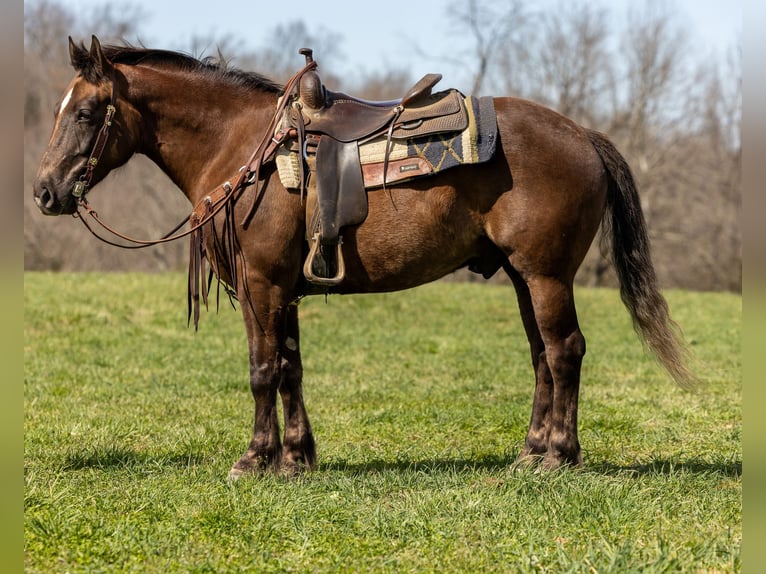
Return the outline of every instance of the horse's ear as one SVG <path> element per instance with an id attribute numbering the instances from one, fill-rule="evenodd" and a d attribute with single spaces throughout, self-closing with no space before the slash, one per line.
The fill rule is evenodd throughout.
<path id="1" fill-rule="evenodd" d="M 70 36 L 69 43 L 70 61 L 75 70 L 81 73 L 84 78 L 90 82 L 97 83 L 109 77 L 112 71 L 112 64 L 105 56 L 99 40 L 93 35 L 90 50 L 86 49 L 83 44 L 77 45 Z"/>
<path id="2" fill-rule="evenodd" d="M 71 64 L 76 71 L 82 71 L 89 59 L 89 54 L 82 44 L 78 45 L 74 42 L 71 36 L 69 36 L 69 51 Z"/>
<path id="3" fill-rule="evenodd" d="M 94 34 L 91 39 L 90 56 L 95 66 L 97 73 L 102 76 L 110 76 L 112 69 L 112 64 L 106 57 L 103 52 L 100 42 Z"/>

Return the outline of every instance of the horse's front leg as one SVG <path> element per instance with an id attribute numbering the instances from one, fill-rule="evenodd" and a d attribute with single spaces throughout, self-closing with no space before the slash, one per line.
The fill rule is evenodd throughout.
<path id="1" fill-rule="evenodd" d="M 313 467 L 316 461 L 315 442 L 303 399 L 302 386 L 303 369 L 301 360 L 298 315 L 298 305 L 290 304 L 285 312 L 285 335 L 281 356 L 283 377 L 279 390 L 282 397 L 285 427 L 281 461 L 281 470 L 283 474 L 291 475 Z"/>
<path id="2" fill-rule="evenodd" d="M 261 474 L 266 471 L 278 471 L 280 466 L 281 453 L 277 407 L 277 395 L 283 376 L 283 364 L 281 354 L 282 343 L 284 339 L 285 315 L 286 304 L 282 304 L 277 294 L 267 289 L 260 290 L 251 288 L 250 292 L 240 298 L 249 344 L 250 374 L 250 385 L 255 404 L 253 435 L 247 450 L 231 469 L 229 475 L 229 479 L 236 479 L 246 473 Z"/>

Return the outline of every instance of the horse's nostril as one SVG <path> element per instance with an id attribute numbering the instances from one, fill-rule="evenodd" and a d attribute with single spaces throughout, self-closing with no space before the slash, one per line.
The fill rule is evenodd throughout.
<path id="1" fill-rule="evenodd" d="M 47 189 L 49 188 L 44 187 L 40 195 L 40 200 L 43 206 L 48 209 L 52 208 L 54 204 L 54 197 L 52 193 Z"/>

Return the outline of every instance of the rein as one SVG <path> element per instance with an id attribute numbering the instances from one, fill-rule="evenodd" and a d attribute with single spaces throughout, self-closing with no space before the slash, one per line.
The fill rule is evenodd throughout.
<path id="1" fill-rule="evenodd" d="M 95 141 L 84 172 L 74 186 L 71 193 L 77 199 L 77 210 L 73 216 L 79 219 L 92 235 L 104 243 L 125 249 L 138 249 L 169 242 L 188 236 L 191 241 L 188 280 L 188 322 L 194 317 L 195 330 L 198 326 L 200 293 L 206 308 L 208 304 L 208 290 L 213 277 L 212 267 L 205 281 L 205 261 L 209 258 L 203 239 L 203 228 L 209 223 L 212 227 L 213 253 L 222 257 L 215 257 L 216 271 L 219 288 L 222 282 L 221 271 L 225 271 L 228 276 L 224 288 L 230 298 L 237 298 L 234 288 L 238 283 L 237 261 L 244 271 L 244 259 L 242 258 L 234 222 L 233 204 L 244 189 L 252 184 L 256 184 L 256 192 L 241 224 L 243 228 L 247 228 L 258 204 L 258 181 L 261 166 L 269 161 L 283 141 L 291 134 L 283 130 L 276 131 L 276 127 L 291 99 L 296 85 L 304 74 L 318 65 L 314 60 L 308 63 L 288 81 L 271 120 L 265 129 L 263 137 L 245 165 L 241 167 L 235 184 L 226 181 L 196 203 L 189 217 L 184 219 L 168 233 L 158 239 L 143 240 L 134 238 L 117 231 L 102 221 L 95 210 L 87 202 L 86 195 L 90 188 L 94 169 L 98 164 L 106 146 L 116 109 L 115 78 L 111 78 L 111 94 L 104 122 Z M 81 208 L 107 232 L 133 245 L 127 245 L 115 242 L 100 235 L 89 225 L 82 213 Z M 214 217 L 224 210 L 223 228 L 219 235 L 216 231 Z M 191 225 L 187 231 L 177 233 L 187 222 Z"/>
<path id="2" fill-rule="evenodd" d="M 75 218 L 79 219 L 92 235 L 103 242 L 113 246 L 125 249 L 139 249 L 173 241 L 190 235 L 197 231 L 207 223 L 224 208 L 233 195 L 235 188 L 227 181 L 197 203 L 189 216 L 185 217 L 170 231 L 158 239 L 143 240 L 132 237 L 118 231 L 107 224 L 100 218 L 97 211 L 93 209 L 84 197 L 78 198 L 78 208 L 82 209 L 99 225 L 106 231 L 119 238 L 134 244 L 128 245 L 114 242 L 98 234 L 88 223 L 79 210 L 74 214 Z M 189 229 L 180 233 L 175 233 L 189 222 L 193 223 Z M 205 215 L 194 217 L 199 213 L 203 213 Z"/>
<path id="3" fill-rule="evenodd" d="M 290 134 L 281 130 L 275 134 L 276 126 L 289 101 L 289 97 L 300 78 L 308 71 L 316 67 L 317 63 L 312 61 L 294 75 L 285 85 L 284 94 L 260 142 L 245 165 L 240 168 L 238 179 L 234 185 L 227 181 L 205 196 L 195 205 L 190 216 L 185 218 L 169 232 L 159 239 L 143 240 L 134 238 L 119 232 L 102 221 L 95 210 L 90 206 L 85 197 L 90 188 L 93 171 L 100 160 L 107 142 L 112 121 L 116 112 L 114 87 L 116 82 L 112 79 L 112 91 L 105 119 L 92 150 L 84 172 L 73 188 L 72 195 L 77 199 L 78 211 L 74 214 L 97 239 L 114 246 L 127 249 L 138 249 L 172 241 L 188 236 L 198 230 L 217 214 L 234 196 L 236 192 L 259 180 L 260 168 Z M 83 208 L 106 232 L 136 245 L 124 245 L 113 242 L 95 233 L 78 209 Z M 242 223 L 243 228 L 247 226 L 255 211 L 257 192 Z M 185 232 L 175 234 L 188 220 L 193 226 Z M 208 210 L 215 205 L 213 211 Z"/>

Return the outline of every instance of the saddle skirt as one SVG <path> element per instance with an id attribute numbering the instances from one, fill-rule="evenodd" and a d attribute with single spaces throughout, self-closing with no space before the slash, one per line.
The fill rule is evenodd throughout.
<path id="1" fill-rule="evenodd" d="M 459 165 L 482 163 L 490 159 L 494 154 L 497 138 L 497 128 L 493 97 L 464 97 L 458 91 L 452 90 L 445 99 L 444 109 L 450 110 L 459 105 L 465 112 L 465 126 L 459 123 L 458 113 L 453 112 L 430 122 L 411 122 L 393 131 L 390 142 L 386 133 L 381 133 L 371 139 L 354 142 L 358 149 L 364 189 L 369 190 L 382 187 L 384 183 L 383 168 L 386 163 L 385 184 L 401 183 L 416 178 L 431 175 Z M 283 145 L 277 150 L 276 163 L 281 183 L 290 190 L 302 188 L 301 152 L 296 145 Z M 310 133 L 311 123 L 306 130 Z M 316 167 L 321 170 L 321 163 Z"/>

